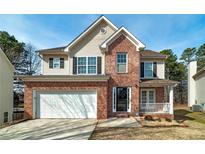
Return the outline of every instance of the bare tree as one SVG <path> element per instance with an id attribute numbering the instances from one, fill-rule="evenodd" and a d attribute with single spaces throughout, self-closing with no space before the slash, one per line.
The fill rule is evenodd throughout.
<path id="1" fill-rule="evenodd" d="M 23 66 L 25 70 L 25 72 L 23 72 L 27 75 L 30 75 L 39 74 L 40 70 L 40 59 L 36 52 L 35 53 L 36 49 L 32 44 L 26 44 L 25 48 L 25 52 L 24 50 L 25 54 L 24 57 L 26 58 L 26 62 L 25 66 Z"/>
<path id="2" fill-rule="evenodd" d="M 16 72 L 16 74 L 27 75 L 32 75 L 39 74 L 40 68 L 39 69 L 40 63 L 40 58 L 35 51 L 36 51 L 36 48 L 31 44 L 26 44 L 24 48 L 23 52 L 21 56 L 22 56 L 22 60 L 21 64 L 19 68 Z M 14 79 L 14 106 L 19 107 L 19 105 L 23 103 L 23 102 L 22 98 L 24 97 L 23 92 L 24 87 L 23 82 L 17 79 Z"/>

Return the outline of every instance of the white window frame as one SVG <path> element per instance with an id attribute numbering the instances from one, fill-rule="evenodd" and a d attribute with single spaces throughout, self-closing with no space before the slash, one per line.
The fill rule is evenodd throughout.
<path id="1" fill-rule="evenodd" d="M 148 102 L 144 103 L 142 104 L 146 104 L 149 103 L 149 92 L 152 91 L 154 92 L 154 103 L 152 104 L 156 103 L 156 90 L 154 89 L 141 89 L 140 96 L 140 103 L 142 103 L 142 94 L 143 91 L 146 91 L 146 95 L 147 99 L 146 97 L 147 101 Z"/>
<path id="2" fill-rule="evenodd" d="M 126 52 L 117 52 L 116 55 L 116 72 L 120 74 L 127 73 L 128 73 L 128 53 Z M 118 54 L 125 54 L 126 56 L 126 71 L 124 72 L 118 72 L 118 64 L 125 64 L 123 63 L 118 63 Z"/>
<path id="3" fill-rule="evenodd" d="M 154 78 L 153 73 L 154 69 L 154 65 L 153 61 L 144 61 L 144 77 L 142 78 L 148 78 L 146 79 L 150 78 Z M 145 76 L 145 70 L 146 72 L 145 67 L 146 62 L 147 63 L 151 63 L 152 65 L 152 71 L 151 69 L 152 73 L 152 76 Z M 150 70 L 149 69 L 149 71 L 150 71 Z"/>
<path id="4" fill-rule="evenodd" d="M 77 59 L 77 75 L 97 75 L 97 58 L 96 56 L 80 56 L 76 57 Z M 91 58 L 89 57 L 94 58 L 96 59 L 96 66 L 95 64 L 96 69 L 96 73 L 88 73 L 88 66 L 95 66 L 93 65 L 88 65 L 88 58 Z M 78 65 L 78 59 L 80 58 L 86 58 L 86 64 L 85 65 Z M 78 67 L 80 66 L 86 66 L 86 73 L 79 73 L 78 71 Z"/>
<path id="5" fill-rule="evenodd" d="M 60 57 L 53 57 L 53 69 L 60 69 Z M 58 63 L 59 67 L 54 67 L 56 63 L 57 65 Z M 57 61 L 56 62 L 56 60 L 57 60 Z"/>

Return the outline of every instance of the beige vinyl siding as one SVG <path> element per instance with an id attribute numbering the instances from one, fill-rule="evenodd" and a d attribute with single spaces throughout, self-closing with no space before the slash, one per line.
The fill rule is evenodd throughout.
<path id="1" fill-rule="evenodd" d="M 141 58 L 141 62 L 157 62 L 157 77 L 160 79 L 165 79 L 165 62 L 162 60 L 156 60 L 152 59 L 154 60 L 148 59 L 147 60 L 145 59 L 142 60 Z"/>
<path id="2" fill-rule="evenodd" d="M 12 120 L 13 104 L 13 71 L 14 71 L 13 67 L 10 63 L 7 58 L 1 50 L 0 52 L 0 124 L 2 124 L 4 119 L 4 112 L 8 112 L 8 120 L 10 121 Z"/>
<path id="3" fill-rule="evenodd" d="M 196 103 L 205 103 L 205 87 L 204 89 L 205 85 L 205 72 L 200 78 L 196 79 L 195 83 L 196 81 Z"/>
<path id="4" fill-rule="evenodd" d="M 95 28 L 76 44 L 71 48 L 70 61 L 70 74 L 72 74 L 73 62 L 73 56 L 77 57 L 80 56 L 101 56 L 102 58 L 102 72 L 104 75 L 105 71 L 105 57 L 100 48 L 100 44 L 104 41 L 110 36 L 114 33 L 114 30 L 108 25 L 104 22 L 100 22 Z M 100 31 L 101 27 L 106 27 L 107 32 L 104 34 L 103 35 Z"/>
<path id="5" fill-rule="evenodd" d="M 68 75 L 69 73 L 69 66 L 68 55 L 66 54 L 44 54 L 43 57 L 43 69 L 42 67 L 43 71 L 43 74 L 46 75 Z M 54 69 L 56 68 L 49 68 L 49 58 L 56 58 L 54 57 L 64 58 L 64 68 Z"/>
<path id="6" fill-rule="evenodd" d="M 90 32 L 83 38 L 72 47 L 69 54 L 65 54 L 65 52 L 63 56 L 65 61 L 64 69 L 50 69 L 49 66 L 49 57 L 62 57 L 63 51 L 58 51 L 60 50 L 55 51 L 42 53 L 43 66 L 42 67 L 42 74 L 47 75 L 72 75 L 73 73 L 73 57 L 91 56 L 95 56 L 95 57 L 99 56 L 102 57 L 102 74 L 106 73 L 105 72 L 105 54 L 103 53 L 102 52 L 99 46 L 104 41 L 110 36 L 114 33 L 114 29 L 106 23 L 103 21 L 102 21 Z M 104 34 L 103 35 L 100 31 L 101 27 L 105 27 L 106 29 L 106 33 Z"/>

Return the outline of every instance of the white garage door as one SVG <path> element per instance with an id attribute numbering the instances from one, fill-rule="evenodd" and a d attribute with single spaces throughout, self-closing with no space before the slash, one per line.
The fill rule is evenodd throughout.
<path id="1" fill-rule="evenodd" d="M 84 91 L 80 92 L 79 91 L 75 92 L 38 92 L 37 95 L 37 99 L 36 110 L 37 118 L 96 118 L 97 116 L 97 95 L 95 91 Z"/>

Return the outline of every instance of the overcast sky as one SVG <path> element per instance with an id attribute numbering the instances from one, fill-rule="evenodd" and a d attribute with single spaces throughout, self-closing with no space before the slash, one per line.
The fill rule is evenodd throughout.
<path id="1" fill-rule="evenodd" d="M 179 57 L 184 49 L 188 47 L 198 47 L 205 42 L 205 15 L 104 15 L 107 17 L 118 27 L 124 26 L 126 28 L 138 38 L 145 44 L 147 49 L 150 49 L 158 51 L 165 49 L 172 49 Z M 0 29 L 8 32 L 13 35 L 19 40 L 24 42 L 31 43 L 38 49 L 49 48 L 67 45 L 71 41 L 101 15 L 0 15 Z"/>

